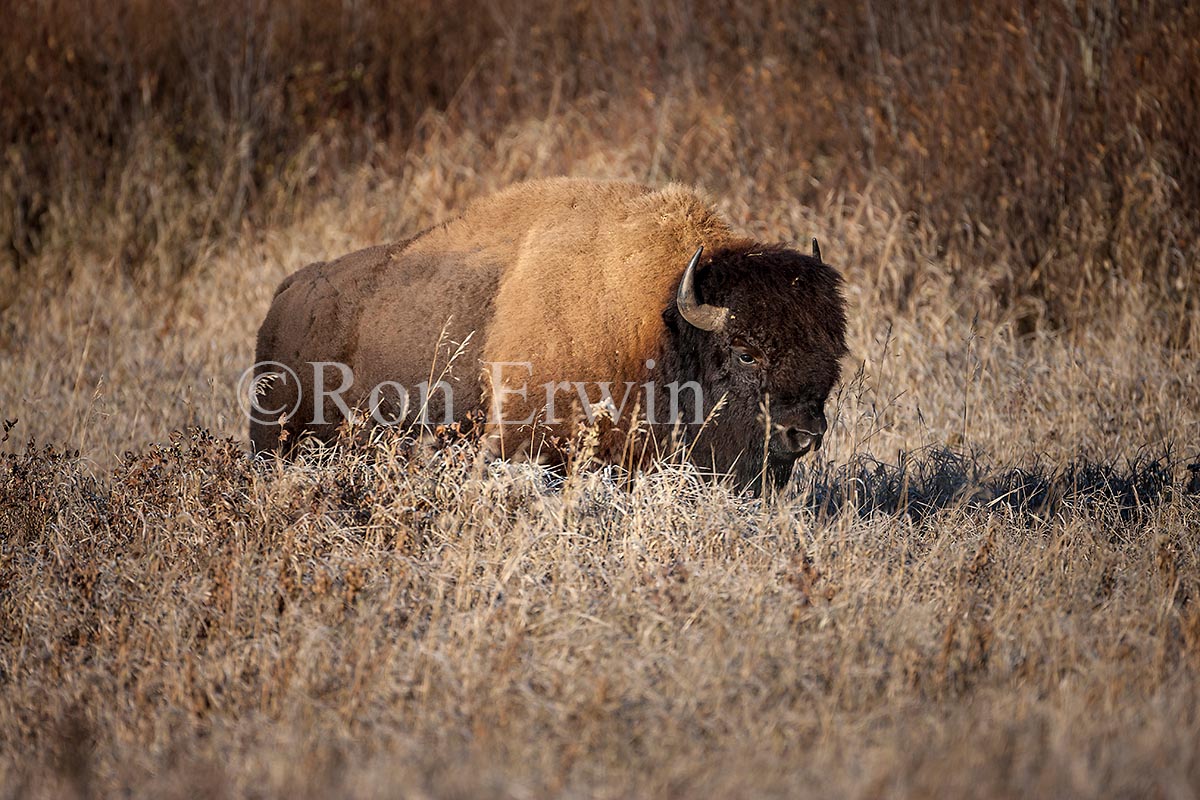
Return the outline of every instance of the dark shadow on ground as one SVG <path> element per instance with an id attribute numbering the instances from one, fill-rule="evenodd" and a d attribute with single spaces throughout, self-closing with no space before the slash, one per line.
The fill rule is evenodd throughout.
<path id="1" fill-rule="evenodd" d="M 851 512 L 864 516 L 879 513 L 907 516 L 918 520 L 943 509 L 965 507 L 1042 517 L 1068 510 L 1075 512 L 1091 510 L 1118 514 L 1122 520 L 1130 521 L 1179 494 L 1200 496 L 1199 467 L 1176 457 L 1168 447 L 1156 452 L 1142 452 L 1127 460 L 1109 462 L 1082 455 L 1059 467 L 1039 460 L 1022 467 L 996 467 L 977 454 L 939 447 L 899 454 L 895 464 L 860 455 L 847 464 L 798 469 L 793 479 L 796 496 L 818 514 L 829 517 Z"/>

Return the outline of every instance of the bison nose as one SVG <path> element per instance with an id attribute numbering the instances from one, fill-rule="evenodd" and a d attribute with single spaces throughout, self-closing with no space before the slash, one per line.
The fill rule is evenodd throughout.
<path id="1" fill-rule="evenodd" d="M 797 453 L 805 453 L 809 448 L 815 449 L 819 448 L 822 437 L 820 433 L 799 427 L 788 427 L 783 432 L 782 443 L 787 451 Z"/>
<path id="2" fill-rule="evenodd" d="M 788 452 L 802 454 L 810 449 L 815 450 L 820 448 L 827 426 L 826 419 L 822 413 L 812 417 L 803 418 L 792 423 L 781 426 L 779 438 L 783 449 Z"/>

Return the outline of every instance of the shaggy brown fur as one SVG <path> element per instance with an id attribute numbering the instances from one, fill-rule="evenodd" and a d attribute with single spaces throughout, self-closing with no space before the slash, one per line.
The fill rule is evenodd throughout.
<path id="1" fill-rule="evenodd" d="M 698 194 L 677 184 L 658 189 L 631 183 L 554 179 L 520 184 L 470 205 L 460 216 L 405 243 L 366 249 L 331 262 L 311 264 L 283 282 L 258 335 L 257 360 L 283 362 L 298 373 L 304 398 L 285 422 L 251 422 L 251 440 L 256 451 L 278 449 L 282 429 L 289 440 L 306 431 L 328 439 L 343 417 L 331 400 L 322 409 L 325 425 L 313 425 L 311 362 L 341 362 L 352 368 L 354 384 L 343 396 L 350 406 L 366 407 L 370 390 L 382 381 L 395 381 L 409 390 L 415 408 L 417 384 L 441 379 L 453 387 L 455 418 L 488 417 L 489 442 L 503 456 L 562 457 L 551 441 L 571 437 L 585 412 L 574 388 L 565 386 L 555 395 L 555 425 L 495 425 L 494 396 L 505 421 L 545 418 L 546 383 L 583 382 L 590 402 L 600 401 L 599 382 L 610 382 L 615 403 L 621 407 L 626 382 L 635 384 L 622 413 L 643 402 L 645 382 L 653 380 L 659 403 L 665 403 L 668 382 L 696 380 L 704 390 L 703 414 L 725 394 L 726 405 L 698 441 L 698 460 L 750 482 L 767 465 L 778 482 L 805 448 L 787 440 L 788 430 L 810 431 L 816 447 L 825 428 L 821 407 L 838 374 L 845 323 L 837 273 L 815 259 L 778 246 L 763 246 L 736 234 Z M 689 256 L 702 244 L 711 257 L 702 261 L 696 284 L 705 301 L 731 307 L 728 328 L 710 333 L 690 326 L 677 312 L 674 298 Z M 263 408 L 291 408 L 296 385 L 278 379 L 265 388 Z M 628 458 L 624 424 L 602 441 L 599 456 L 613 461 Z M 431 391 L 427 418 L 443 420 L 443 392 Z M 330 366 L 325 374 L 326 389 L 337 388 L 342 377 Z M 772 445 L 764 450 L 764 422 L 772 419 Z M 697 426 L 682 426 L 683 439 L 694 442 Z M 735 361 L 750 351 L 754 366 Z M 448 365 L 449 354 L 461 345 L 463 351 Z M 503 393 L 489 384 L 499 374 Z"/>

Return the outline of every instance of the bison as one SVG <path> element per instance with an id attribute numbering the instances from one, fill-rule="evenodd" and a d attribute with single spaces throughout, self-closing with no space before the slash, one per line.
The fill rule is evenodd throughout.
<path id="1" fill-rule="evenodd" d="M 472 203 L 460 215 L 403 242 L 368 248 L 329 262 L 312 263 L 282 281 L 258 333 L 250 437 L 255 452 L 286 450 L 306 433 L 329 441 L 348 414 L 385 423 L 474 422 L 493 453 L 560 463 L 581 422 L 594 422 L 593 452 L 604 461 L 641 465 L 668 449 L 758 492 L 764 475 L 773 486 L 786 482 L 798 457 L 819 447 L 827 426 L 823 407 L 838 378 L 845 347 L 845 309 L 839 274 L 822 260 L 814 239 L 811 256 L 781 244 L 763 244 L 737 234 L 699 194 L 678 184 L 657 188 L 631 183 L 559 178 L 521 183 Z"/>

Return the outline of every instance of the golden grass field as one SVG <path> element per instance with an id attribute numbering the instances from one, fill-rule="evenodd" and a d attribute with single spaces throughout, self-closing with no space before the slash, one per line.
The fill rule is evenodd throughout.
<path id="1" fill-rule="evenodd" d="M 1190 4 L 863 2 L 843 10 L 763 1 L 730 10 L 719 4 L 415 3 L 74 3 L 16 3 L 14 35 L 0 58 L 0 127 L 8 143 L 0 173 L 0 418 L 16 421 L 0 445 L 0 797 L 327 797 L 1196 796 L 1200 791 L 1200 471 L 1200 293 L 1200 12 Z M 675 466 L 631 477 L 587 467 L 559 475 L 484 460 L 468 442 L 418 446 L 400 436 L 310 453 L 293 463 L 252 464 L 234 390 L 277 282 L 304 263 L 412 234 L 481 195 L 527 177 L 560 174 L 692 184 L 706 191 L 734 223 L 764 240 L 804 242 L 812 235 L 846 278 L 851 356 L 829 407 L 831 434 L 781 497 L 754 501 Z"/>

